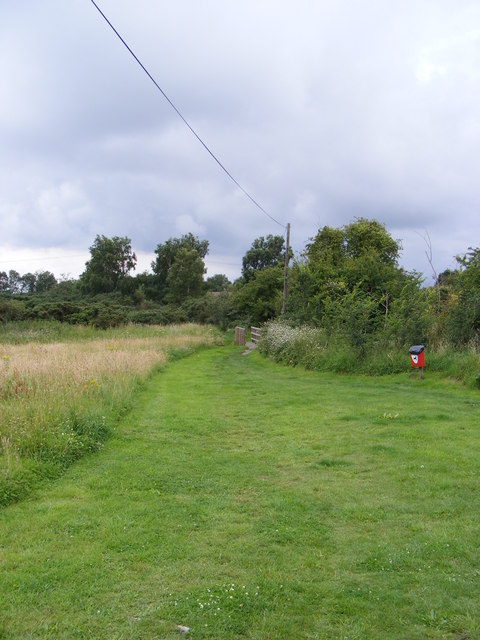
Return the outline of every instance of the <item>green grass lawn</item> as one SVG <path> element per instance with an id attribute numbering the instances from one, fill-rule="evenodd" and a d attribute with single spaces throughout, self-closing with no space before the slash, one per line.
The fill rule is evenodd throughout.
<path id="1" fill-rule="evenodd" d="M 347 377 L 307 372 L 272 364 L 255 353 L 245 358 L 236 347 L 206 349 L 171 365 L 151 380 L 103 450 L 79 461 L 58 481 L 29 499 L 0 511 L 0 639 L 178 639 L 177 624 L 189 627 L 188 638 L 317 639 L 474 639 L 480 637 L 480 456 L 480 394 L 426 374 L 423 382 L 404 376 L 381 378 Z"/>

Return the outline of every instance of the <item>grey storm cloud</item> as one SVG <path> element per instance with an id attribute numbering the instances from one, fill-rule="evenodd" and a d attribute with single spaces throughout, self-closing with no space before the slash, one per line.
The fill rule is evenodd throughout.
<path id="1" fill-rule="evenodd" d="M 478 165 L 480 157 L 480 6 L 477 1 L 411 0 L 396 4 L 378 0 L 223 2 L 216 0 L 158 3 L 151 0 L 98 0 L 98 4 L 179 109 L 230 172 L 277 221 L 292 223 L 292 243 L 298 253 L 323 224 L 341 226 L 360 216 L 375 217 L 403 244 L 403 265 L 430 275 L 422 236 L 429 232 L 438 272 L 452 265 L 453 257 L 480 241 Z M 210 240 L 210 255 L 219 271 L 231 271 L 256 236 L 284 231 L 252 205 L 199 144 L 102 19 L 91 1 L 62 3 L 47 0 L 7 4 L 0 22 L 0 72 L 3 84 L 0 105 L 0 248 L 85 251 L 97 233 L 129 236 L 136 251 L 150 252 L 169 237 L 190 231 Z"/>

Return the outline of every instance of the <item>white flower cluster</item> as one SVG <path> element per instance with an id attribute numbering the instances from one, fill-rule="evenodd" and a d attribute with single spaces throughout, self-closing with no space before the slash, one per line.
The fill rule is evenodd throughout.
<path id="1" fill-rule="evenodd" d="M 218 624 L 228 624 L 238 617 L 242 618 L 245 613 L 251 609 L 260 594 L 260 586 L 250 587 L 231 583 L 220 586 L 213 586 L 200 595 L 189 594 L 183 597 L 174 597 L 170 594 L 173 599 L 171 603 L 176 609 L 175 615 L 182 615 L 193 626 L 195 619 L 206 626 Z M 202 618 L 197 618 L 200 613 Z"/>
<path id="2" fill-rule="evenodd" d="M 271 356 L 276 359 L 281 359 L 283 355 L 292 350 L 292 349 L 298 353 L 310 353 L 324 349 L 326 345 L 325 335 L 322 330 L 310 327 L 305 325 L 301 327 L 291 327 L 283 322 L 273 321 L 266 324 L 262 333 L 261 350 L 266 354 Z"/>

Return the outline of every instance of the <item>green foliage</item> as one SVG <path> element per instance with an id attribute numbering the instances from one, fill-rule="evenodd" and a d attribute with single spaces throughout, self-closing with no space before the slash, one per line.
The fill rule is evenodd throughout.
<path id="1" fill-rule="evenodd" d="M 432 343 L 433 315 L 432 311 L 436 304 L 435 293 L 431 290 L 420 287 L 421 280 L 419 275 L 412 274 L 405 279 L 402 289 L 390 304 L 386 311 L 383 332 L 383 342 L 394 347 L 403 348 L 410 344 Z"/>
<path id="2" fill-rule="evenodd" d="M 91 313 L 88 324 L 90 324 L 96 328 L 100 329 L 104 329 L 121 326 L 122 324 L 126 324 L 127 320 L 125 313 L 125 308 L 120 305 L 110 304 L 99 303 L 92 305 L 90 309 Z"/>
<path id="3" fill-rule="evenodd" d="M 97 235 L 94 242 L 90 248 L 91 259 L 86 263 L 86 267 L 80 278 L 81 286 L 84 292 L 90 294 L 107 293 L 116 291 L 132 269 L 134 269 L 137 261 L 136 256 L 132 250 L 130 238 L 116 236 L 109 238 L 103 235 Z"/>
<path id="4" fill-rule="evenodd" d="M 59 300 L 67 300 L 71 301 L 75 300 L 78 301 L 84 298 L 84 294 L 82 293 L 79 280 L 71 279 L 62 279 L 56 283 L 56 285 L 46 291 L 39 293 L 34 297 L 37 299 L 42 299 L 50 301 Z"/>
<path id="5" fill-rule="evenodd" d="M 233 325 L 236 318 L 234 318 L 234 313 L 232 305 L 232 293 L 229 291 L 222 291 L 220 294 L 213 298 L 211 305 L 211 316 L 209 321 L 216 326 L 220 327 L 222 331 L 226 331 L 231 325 Z"/>
<path id="6" fill-rule="evenodd" d="M 283 270 L 278 266 L 272 266 L 255 271 L 252 277 L 245 284 L 241 283 L 234 291 L 232 297 L 232 306 L 234 314 L 238 317 L 246 319 L 250 322 L 259 324 L 277 316 L 281 309 L 282 303 L 283 281 Z"/>
<path id="7" fill-rule="evenodd" d="M 5 290 L 13 294 L 17 293 L 21 293 L 22 289 L 22 285 L 21 278 L 20 274 L 14 270 L 10 270 L 8 274 L 7 285 Z M 2 278 L 3 282 L 5 280 Z"/>
<path id="8" fill-rule="evenodd" d="M 346 339 L 339 334 L 333 335 L 323 328 L 315 328 L 304 325 L 300 327 L 292 327 L 283 321 L 273 321 L 264 325 L 259 349 L 261 353 L 277 361 L 290 366 L 299 366 L 320 371 L 332 371 L 338 373 L 344 373 L 365 372 L 366 357 L 365 348 L 363 354 L 360 358 L 359 351 Z"/>
<path id="9" fill-rule="evenodd" d="M 216 274 L 206 279 L 206 286 L 208 291 L 215 292 L 219 292 L 227 290 L 231 287 L 231 283 L 227 276 L 223 274 Z"/>
<path id="10" fill-rule="evenodd" d="M 320 327 L 353 349 L 353 353 L 363 354 L 374 341 L 392 346 L 403 346 L 407 340 L 420 341 L 427 333 L 430 309 L 427 298 L 421 292 L 421 278 L 415 273 L 407 273 L 398 266 L 400 243 L 391 238 L 384 226 L 374 220 L 361 218 L 339 229 L 324 227 L 307 246 L 302 262 L 295 263 L 291 270 L 289 281 L 288 317 L 293 323 L 307 322 Z"/>
<path id="11" fill-rule="evenodd" d="M 129 311 L 127 316 L 128 322 L 135 324 L 156 325 L 166 325 L 184 322 L 186 321 L 185 315 L 181 309 L 175 305 L 161 305 L 163 306 L 151 309 L 137 309 Z"/>
<path id="12" fill-rule="evenodd" d="M 167 292 L 165 299 L 170 302 L 181 303 L 185 298 L 199 296 L 204 290 L 203 274 L 205 273 L 205 266 L 202 258 L 195 249 L 187 249 L 183 247 L 177 251 L 175 259 L 170 268 L 166 280 Z"/>
<path id="13" fill-rule="evenodd" d="M 49 291 L 57 285 L 57 281 L 55 277 L 51 272 L 48 271 L 38 272 L 36 274 L 35 293 L 43 293 Z"/>
<path id="14" fill-rule="evenodd" d="M 150 273 L 144 272 L 136 275 L 135 280 L 137 289 L 135 291 L 142 291 L 141 295 L 145 297 L 146 300 L 160 303 L 163 299 L 165 292 L 165 283 L 162 282 L 159 276 Z M 138 296 L 134 291 L 134 300 L 138 301 Z"/>
<path id="15" fill-rule="evenodd" d="M 29 316 L 31 319 L 50 320 L 56 320 L 60 322 L 69 322 L 73 324 L 82 323 L 87 323 L 87 319 L 90 315 L 87 310 L 91 307 L 91 304 L 86 304 L 82 302 L 62 301 L 43 301 L 43 299 L 30 302 L 29 307 Z"/>
<path id="16" fill-rule="evenodd" d="M 285 256 L 284 258 L 285 244 L 283 236 L 268 235 L 266 238 L 262 236 L 254 240 L 251 247 L 246 253 L 242 260 L 242 276 L 246 283 L 255 277 L 257 271 L 284 264 Z"/>
<path id="17" fill-rule="evenodd" d="M 232 307 L 232 315 L 241 321 L 259 324 L 278 315 L 282 306 L 283 278 L 283 267 L 285 259 L 285 245 L 283 236 L 268 235 L 266 238 L 262 236 L 254 240 L 251 247 L 246 253 L 242 261 L 242 277 L 235 282 L 231 303 Z"/>
<path id="18" fill-rule="evenodd" d="M 155 250 L 156 258 L 151 264 L 155 277 L 155 283 L 160 301 L 169 293 L 172 300 L 176 300 L 183 295 L 194 295 L 200 293 L 199 280 L 198 276 L 202 277 L 205 270 L 204 259 L 208 252 L 208 241 L 199 239 L 189 232 L 180 238 L 171 238 L 162 244 L 158 244 Z M 196 293 L 185 293 L 185 291 L 193 289 Z M 181 281 L 183 277 L 187 278 L 185 284 Z M 182 265 L 183 260 L 187 260 L 187 265 Z M 173 267 L 173 275 L 169 274 Z"/>
<path id="19" fill-rule="evenodd" d="M 357 287 L 350 291 L 346 291 L 342 296 L 332 300 L 327 299 L 324 307 L 323 326 L 332 334 L 336 332 L 356 349 L 362 352 L 366 346 L 369 338 L 378 328 L 379 317 L 378 310 L 378 302 L 373 298 Z"/>
<path id="20" fill-rule="evenodd" d="M 335 269 L 339 269 L 343 264 L 345 257 L 345 230 L 325 226 L 319 230 L 315 238 L 306 247 L 305 255 L 310 263 L 320 266 L 321 265 Z"/>
<path id="21" fill-rule="evenodd" d="M 474 249 L 470 248 L 466 255 L 457 258 L 460 268 L 457 272 L 451 274 L 447 282 L 451 286 L 452 294 L 450 300 L 454 304 L 450 304 L 449 315 L 446 325 L 449 337 L 455 345 L 465 344 L 473 341 L 477 343 L 480 341 L 480 248 Z"/>
<path id="22" fill-rule="evenodd" d="M 16 270 L 10 270 L 8 274 L 5 272 L 0 272 L 0 293 L 19 294 L 25 293 L 29 294 L 46 292 L 53 288 L 58 283 L 55 277 L 50 271 L 38 271 L 34 273 L 28 273 L 21 275 Z"/>
<path id="23" fill-rule="evenodd" d="M 218 274 L 205 283 L 203 279 L 205 268 L 203 260 L 208 250 L 208 241 L 200 240 L 190 233 L 178 238 L 171 238 L 165 243 L 156 247 L 157 260 L 153 264 L 156 273 L 150 274 L 145 272 L 133 277 L 128 272 L 134 268 L 136 259 L 128 238 L 97 236 L 90 250 L 92 256 L 79 280 L 63 280 L 58 283 L 50 272 L 20 275 L 17 271 L 0 272 L 0 321 L 7 322 L 14 319 L 52 320 L 74 324 L 83 324 L 105 329 L 133 322 L 144 324 L 156 323 L 167 324 L 194 320 L 198 322 L 217 322 L 226 327 L 231 316 L 230 296 L 223 296 L 219 301 L 205 294 L 207 290 L 224 290 L 231 285 L 225 275 Z"/>
<path id="24" fill-rule="evenodd" d="M 128 238 L 97 236 L 90 250 L 91 258 L 79 280 L 57 280 L 49 271 L 21 274 L 14 270 L 0 272 L 0 321 L 31 319 L 52 319 L 76 324 L 83 323 L 105 328 L 131 322 L 177 322 L 189 320 L 219 323 L 224 329 L 238 322 L 258 324 L 278 316 L 282 308 L 283 273 L 285 247 L 283 237 L 272 235 L 256 238 L 242 260 L 242 276 L 232 286 L 224 274 L 216 274 L 204 281 L 204 259 L 208 251 L 208 242 L 189 233 L 157 245 L 152 273 L 145 272 L 133 277 L 129 274 L 137 262 Z M 399 266 L 400 242 L 392 238 L 384 226 L 375 220 L 359 218 L 341 228 L 323 227 L 307 245 L 303 254 L 289 269 L 286 315 L 292 327 L 306 324 L 323 329 L 334 339 L 351 348 L 356 358 L 367 352 L 374 343 L 386 349 L 402 349 L 409 343 L 424 343 L 435 348 L 447 343 L 456 348 L 477 347 L 480 343 L 480 249 L 471 249 L 462 257 L 457 257 L 458 269 L 444 271 L 438 278 L 439 291 L 424 286 L 421 274 L 406 271 Z M 215 301 L 204 295 L 208 292 L 223 293 Z"/>
<path id="25" fill-rule="evenodd" d="M 25 319 L 27 316 L 27 312 L 25 303 L 19 300 L 12 299 L 4 297 L 0 295 L 0 323 L 10 322 L 12 321 Z"/>
<path id="26" fill-rule="evenodd" d="M 392 239 L 386 230 L 384 225 L 375 220 L 369 220 L 365 218 L 359 218 L 344 227 L 344 245 L 346 257 L 350 259 L 357 259 L 368 256 L 374 255 L 379 262 L 385 265 L 393 266 L 397 264 L 401 247 L 400 242 Z"/>

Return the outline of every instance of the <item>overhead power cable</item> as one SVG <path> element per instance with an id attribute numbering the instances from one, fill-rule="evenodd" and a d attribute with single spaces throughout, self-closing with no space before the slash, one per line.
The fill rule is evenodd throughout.
<path id="1" fill-rule="evenodd" d="M 233 182 L 250 200 L 259 210 L 274 222 L 283 228 L 287 226 L 278 221 L 259 204 L 234 177 L 227 169 L 190 124 L 147 69 L 123 38 L 94 0 L 91 0 L 91 2 L 128 51 L 169 104 L 191 132 L 209 154 L 225 173 Z"/>
<path id="2" fill-rule="evenodd" d="M 46 260 L 50 260 L 78 258 L 84 258 L 86 255 L 86 253 L 81 254 L 58 256 L 36 256 L 28 258 L 24 258 L 9 260 L 4 260 L 0 261 L 0 264 L 4 264 L 8 263 L 9 264 L 13 263 L 26 262 Z"/>

